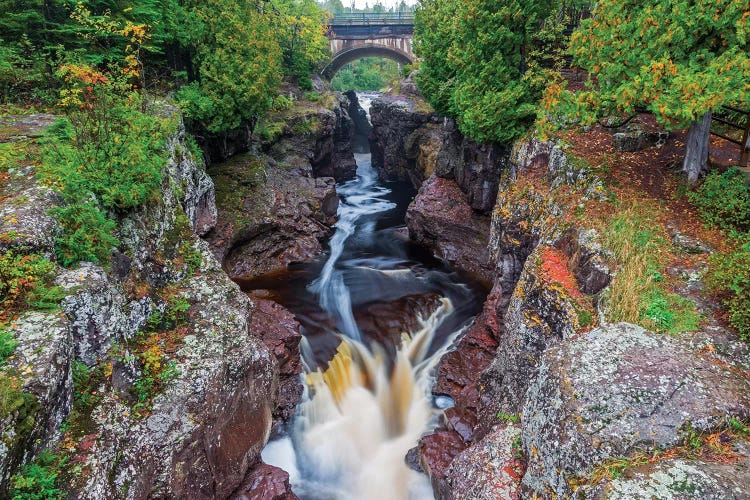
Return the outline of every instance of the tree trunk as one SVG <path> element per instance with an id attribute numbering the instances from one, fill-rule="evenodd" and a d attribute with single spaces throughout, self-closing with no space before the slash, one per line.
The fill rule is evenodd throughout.
<path id="1" fill-rule="evenodd" d="M 695 182 L 701 173 L 707 166 L 708 162 L 709 144 L 709 139 L 711 120 L 711 112 L 706 112 L 700 120 L 692 124 L 689 130 L 686 143 L 686 152 L 683 164 L 683 170 L 687 175 L 689 182 Z"/>

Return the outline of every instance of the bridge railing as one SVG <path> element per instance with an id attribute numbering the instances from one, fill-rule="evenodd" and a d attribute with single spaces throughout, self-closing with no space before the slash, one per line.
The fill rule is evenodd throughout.
<path id="1" fill-rule="evenodd" d="M 342 14 L 335 15 L 329 22 L 329 26 L 358 26 L 381 25 L 414 25 L 414 15 L 411 13 L 399 13 L 364 13 Z"/>

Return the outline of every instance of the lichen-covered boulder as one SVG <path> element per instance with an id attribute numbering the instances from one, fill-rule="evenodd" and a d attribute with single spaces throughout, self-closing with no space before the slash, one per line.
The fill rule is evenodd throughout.
<path id="1" fill-rule="evenodd" d="M 104 359 L 115 342 L 131 339 L 139 329 L 143 327 L 155 306 L 154 302 L 148 295 L 137 300 L 129 301 L 124 297 L 122 291 L 111 283 L 104 269 L 90 263 L 81 263 L 78 267 L 61 271 L 54 282 L 69 293 L 62 302 L 61 307 L 70 320 L 70 327 L 75 343 L 75 357 L 90 367 Z"/>
<path id="2" fill-rule="evenodd" d="M 625 471 L 621 477 L 605 480 L 595 488 L 578 491 L 579 498 L 590 500 L 692 500 L 696 499 L 707 500 L 739 500 L 748 498 L 748 486 L 750 482 L 750 465 L 747 460 L 740 463 L 715 463 L 686 459 L 670 459 L 653 465 L 641 466 Z"/>
<path id="3" fill-rule="evenodd" d="M 447 491 L 438 497 L 447 500 L 518 500 L 520 496 L 519 488 L 523 472 L 523 464 L 520 458 L 520 429 L 518 425 L 502 425 L 497 427 L 480 441 L 465 450 L 453 460 L 446 474 Z"/>
<path id="4" fill-rule="evenodd" d="M 564 253 L 552 247 L 539 245 L 527 260 L 504 317 L 505 332 L 499 337 L 499 345 L 494 360 L 481 377 L 480 419 L 490 423 L 499 410 L 512 415 L 520 412 L 528 386 L 533 380 L 541 357 L 548 348 L 564 340 L 572 337 L 583 328 L 592 324 L 594 317 L 590 299 L 582 293 L 568 264 L 568 258 Z"/>
<path id="5" fill-rule="evenodd" d="M 272 356 L 257 337 L 250 335 L 247 320 L 252 304 L 227 277 L 219 273 L 208 273 L 189 279 L 182 291 L 182 296 L 192 304 L 191 322 L 172 358 L 177 375 L 153 401 L 153 407 L 146 417 L 137 419 L 126 401 L 109 392 L 91 415 L 95 426 L 85 450 L 76 458 L 90 471 L 76 488 L 78 498 L 135 498 L 158 497 L 185 498 L 223 498 L 229 496 L 242 482 L 248 469 L 257 461 L 271 429 L 273 405 L 278 392 L 277 374 Z"/>
<path id="6" fill-rule="evenodd" d="M 73 358 L 73 341 L 67 319 L 59 313 L 28 312 L 11 322 L 10 331 L 18 342 L 14 353 L 7 361 L 7 366 L 0 366 L 0 497 L 3 495 L 12 471 L 61 436 L 60 426 L 70 410 L 72 385 L 71 372 L 71 362 Z"/>
<path id="7" fill-rule="evenodd" d="M 522 415 L 523 443 L 529 466 L 522 483 L 531 493 L 543 496 L 571 497 L 573 490 L 570 481 L 586 474 L 610 457 L 626 457 L 638 450 L 646 451 L 674 446 L 683 441 L 683 432 L 712 430 L 724 424 L 729 417 L 744 418 L 750 416 L 750 381 L 742 374 L 706 355 L 691 351 L 675 338 L 649 332 L 635 325 L 621 323 L 602 327 L 563 342 L 544 353 L 536 378 L 527 391 Z"/>

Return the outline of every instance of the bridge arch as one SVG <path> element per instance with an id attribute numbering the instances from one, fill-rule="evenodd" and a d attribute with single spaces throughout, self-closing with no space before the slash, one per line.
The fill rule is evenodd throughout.
<path id="1" fill-rule="evenodd" d="M 320 74 L 330 81 L 340 69 L 348 64 L 362 58 L 369 57 L 380 57 L 389 59 L 395 61 L 400 64 L 410 64 L 414 62 L 412 56 L 404 51 L 399 49 L 385 46 L 370 44 L 359 44 L 343 49 L 336 53 L 330 63 L 324 69 Z"/>
<path id="2" fill-rule="evenodd" d="M 413 63 L 415 59 L 412 50 L 412 39 L 414 27 L 414 18 L 412 14 L 394 13 L 374 14 L 370 13 L 362 14 L 349 14 L 337 15 L 329 21 L 328 31 L 332 60 L 321 73 L 324 78 L 331 79 L 342 68 L 347 64 L 364 57 L 381 57 L 390 59 L 402 64 Z"/>

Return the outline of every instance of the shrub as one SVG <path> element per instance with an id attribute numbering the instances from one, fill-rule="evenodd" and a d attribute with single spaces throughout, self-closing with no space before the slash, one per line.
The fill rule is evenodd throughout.
<path id="1" fill-rule="evenodd" d="M 707 223 L 724 229 L 746 231 L 750 230 L 750 187 L 747 187 L 745 173 L 734 167 L 721 174 L 715 171 L 710 172 L 706 177 L 703 183 L 696 191 L 689 194 L 689 198 L 697 207 L 702 217 Z"/>
<path id="2" fill-rule="evenodd" d="M 102 73 L 87 66 L 65 64 L 58 73 L 66 86 L 61 92 L 61 106 L 66 113 L 66 118 L 55 123 L 49 130 L 42 146 L 42 165 L 38 172 L 44 181 L 62 194 L 66 206 L 54 209 L 53 213 L 63 228 L 63 235 L 57 240 L 56 255 L 63 265 L 68 266 L 83 260 L 107 263 L 111 247 L 119 244 L 112 234 L 115 224 L 105 212 L 131 209 L 157 197 L 162 183 L 162 171 L 169 155 L 165 144 L 168 133 L 173 127 L 173 120 L 143 113 L 144 99 L 130 87 L 125 77 Z"/>
<path id="3" fill-rule="evenodd" d="M 0 255 L 0 305 L 7 310 L 28 307 L 46 310 L 55 308 L 64 296 L 63 290 L 59 287 L 47 286 L 54 273 L 55 265 L 43 256 L 36 254 L 24 255 L 11 250 Z"/>
<path id="4" fill-rule="evenodd" d="M 12 355 L 16 348 L 18 344 L 18 342 L 10 331 L 1 326 L 0 327 L 0 367 L 4 366 L 7 358 Z"/>
<path id="5" fill-rule="evenodd" d="M 93 201 L 88 203 L 77 202 L 53 209 L 52 213 L 60 224 L 64 233 L 56 240 L 55 253 L 58 260 L 63 266 L 70 266 L 81 261 L 108 263 L 112 248 L 120 243 L 113 235 L 115 224 Z"/>
<path id="6" fill-rule="evenodd" d="M 97 394 L 97 387 L 103 376 L 101 368 L 90 369 L 85 363 L 75 360 L 71 366 L 73 385 L 73 399 L 78 409 L 90 410 L 100 401 L 101 396 Z"/>
<path id="7" fill-rule="evenodd" d="M 19 473 L 11 477 L 11 496 L 13 500 L 50 500 L 63 498 L 63 494 L 56 484 L 59 471 L 65 464 L 66 460 L 48 450 L 44 450 L 34 461 L 24 466 Z"/>
<path id="8" fill-rule="evenodd" d="M 718 293 L 723 297 L 722 301 L 728 310 L 730 323 L 745 340 L 750 340 L 750 271 L 750 235 L 746 234 L 739 237 L 735 250 L 725 253 L 713 254 L 710 259 L 711 268 L 708 275 L 708 283 L 712 290 Z"/>

